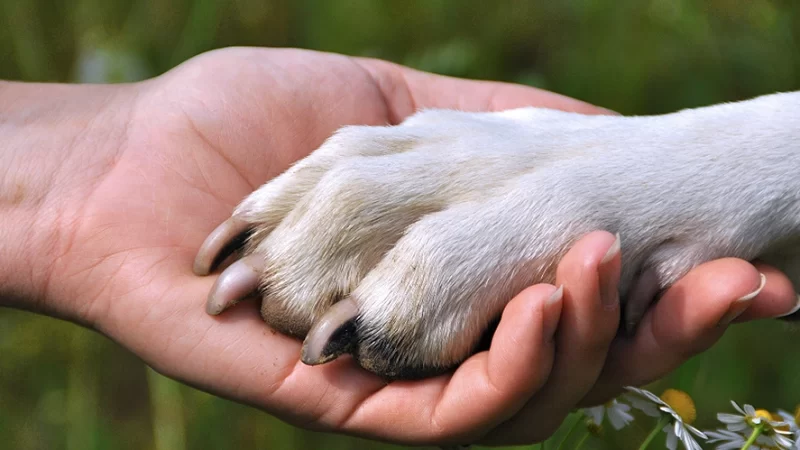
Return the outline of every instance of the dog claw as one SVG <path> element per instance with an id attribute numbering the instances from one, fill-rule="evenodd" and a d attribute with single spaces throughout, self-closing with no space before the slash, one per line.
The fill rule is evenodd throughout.
<path id="1" fill-rule="evenodd" d="M 211 315 L 217 315 L 258 289 L 259 277 L 265 264 L 263 258 L 256 254 L 251 254 L 235 262 L 224 271 L 216 281 L 209 294 L 206 306 L 206 312 Z"/>
<path id="2" fill-rule="evenodd" d="M 237 239 L 245 233 L 249 228 L 249 224 L 235 217 L 230 217 L 209 234 L 201 246 L 194 261 L 193 267 L 193 271 L 196 275 L 203 276 L 208 275 L 213 269 L 218 264 L 226 257 L 235 250 Z"/>
<path id="3" fill-rule="evenodd" d="M 339 356 L 346 353 L 353 353 L 356 337 L 356 320 L 358 316 L 358 307 L 352 299 L 347 298 L 335 304 L 325 313 L 321 319 L 314 324 L 303 343 L 301 361 L 308 365 L 316 365 L 325 363 L 335 359 Z"/>

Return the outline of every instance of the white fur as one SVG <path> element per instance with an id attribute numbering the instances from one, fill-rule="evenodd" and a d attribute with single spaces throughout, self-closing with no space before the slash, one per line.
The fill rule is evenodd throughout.
<path id="1" fill-rule="evenodd" d="M 700 263 L 723 256 L 736 256 L 748 259 L 767 254 L 799 282 L 797 246 L 785 244 L 800 235 L 800 143 L 800 92 L 650 117 L 587 116 L 543 109 L 527 108 L 495 113 L 470 113 L 441 110 L 422 111 L 395 127 L 346 127 L 315 152 L 244 200 L 234 215 L 256 226 L 249 249 L 266 257 L 265 302 L 279 302 L 289 316 L 310 326 L 342 295 L 352 295 L 360 307 L 359 345 L 366 349 L 389 337 L 395 348 L 392 364 L 440 367 L 459 362 L 469 353 L 482 332 L 512 296 L 531 283 L 553 280 L 555 264 L 577 238 L 597 228 L 620 234 L 624 264 L 620 292 L 624 298 L 644 270 L 651 271 L 663 289 Z"/>

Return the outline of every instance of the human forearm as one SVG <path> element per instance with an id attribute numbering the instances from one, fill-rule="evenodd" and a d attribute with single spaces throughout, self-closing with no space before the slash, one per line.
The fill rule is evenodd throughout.
<path id="1" fill-rule="evenodd" d="M 98 165 L 112 142 L 120 140 L 123 121 L 114 106 L 124 103 L 114 100 L 121 90 L 112 86 L 101 86 L 0 82 L 0 305 L 18 307 L 71 318 L 77 318 L 59 281 L 52 278 L 52 264 L 69 250 L 69 230 L 76 225 L 69 223 L 75 209 L 93 188 L 93 184 L 107 168 Z"/>

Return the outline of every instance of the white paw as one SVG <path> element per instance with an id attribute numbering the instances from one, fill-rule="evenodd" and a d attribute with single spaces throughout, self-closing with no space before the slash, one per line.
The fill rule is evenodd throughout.
<path id="1" fill-rule="evenodd" d="M 244 259 L 224 271 L 208 299 L 207 311 L 216 315 L 259 286 L 263 296 L 262 315 L 269 325 L 285 333 L 305 338 L 304 361 L 322 363 L 344 352 L 351 354 L 366 368 L 389 378 L 426 376 L 449 369 L 468 357 L 491 321 L 497 318 L 507 302 L 524 287 L 539 282 L 553 282 L 556 263 L 576 239 L 598 228 L 621 234 L 623 267 L 620 290 L 629 327 L 639 320 L 656 295 L 697 264 L 723 256 L 756 257 L 797 227 L 797 206 L 784 207 L 800 190 L 762 181 L 786 150 L 778 128 L 765 131 L 729 105 L 656 117 L 598 117 L 529 108 L 498 113 L 423 111 L 396 127 L 345 127 L 312 154 L 247 197 L 228 220 L 205 243 L 194 266 L 197 273 L 206 274 L 239 234 L 249 232 Z M 771 138 L 770 148 L 763 148 L 764 132 Z"/>

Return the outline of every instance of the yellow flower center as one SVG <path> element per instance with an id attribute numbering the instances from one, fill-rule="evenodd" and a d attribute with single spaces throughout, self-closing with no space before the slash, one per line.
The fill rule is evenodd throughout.
<path id="1" fill-rule="evenodd" d="M 696 418 L 696 410 L 695 405 L 691 397 L 686 393 L 682 391 L 674 389 L 666 389 L 659 398 L 663 401 L 678 414 L 685 424 L 692 424 Z"/>
<path id="2" fill-rule="evenodd" d="M 798 405 L 795 410 L 794 419 L 796 424 L 800 425 L 800 405 Z"/>
<path id="3" fill-rule="evenodd" d="M 770 421 L 781 422 L 782 418 L 775 414 L 773 414 L 766 410 L 762 409 L 756 410 L 752 421 L 749 417 L 746 422 L 752 427 L 756 426 L 753 420 L 758 418 L 763 419 L 762 425 L 765 433 L 769 433 L 773 430 L 784 431 L 789 431 L 789 426 L 783 426 L 773 427 L 770 423 L 765 421 Z"/>
<path id="4" fill-rule="evenodd" d="M 762 418 L 766 420 L 773 420 L 772 418 L 772 414 L 768 411 L 763 409 L 759 409 L 755 411 L 755 417 L 760 418 Z"/>

